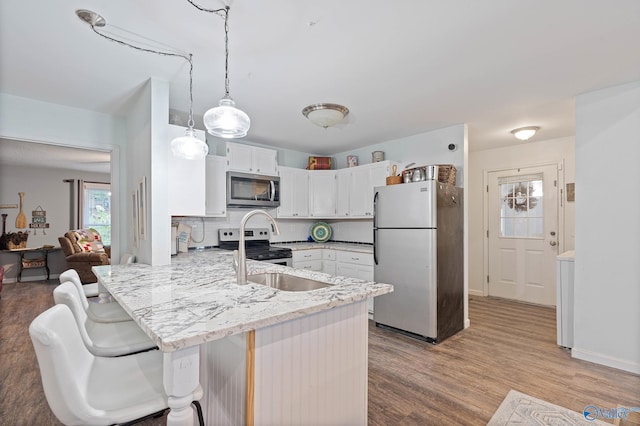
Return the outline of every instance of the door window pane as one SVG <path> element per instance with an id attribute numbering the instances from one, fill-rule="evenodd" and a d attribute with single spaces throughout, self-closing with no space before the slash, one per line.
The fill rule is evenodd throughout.
<path id="1" fill-rule="evenodd" d="M 524 179 L 520 181 L 500 183 L 501 207 L 500 227 L 502 237 L 523 238 L 543 238 L 543 183 L 541 179 Z"/>

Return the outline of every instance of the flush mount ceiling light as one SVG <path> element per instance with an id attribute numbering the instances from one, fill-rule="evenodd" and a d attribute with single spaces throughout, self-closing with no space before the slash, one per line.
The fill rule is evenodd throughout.
<path id="1" fill-rule="evenodd" d="M 106 39 L 131 48 L 142 51 L 157 54 L 163 56 L 179 57 L 184 59 L 190 64 L 189 77 L 189 87 L 190 101 L 188 125 L 184 136 L 176 138 L 171 141 L 171 149 L 174 156 L 188 160 L 203 158 L 208 154 L 208 147 L 206 143 L 195 136 L 194 122 L 193 117 L 193 59 L 191 54 L 187 55 L 179 53 L 161 51 L 139 47 L 134 45 L 101 33 L 95 27 L 105 27 L 106 21 L 101 15 L 89 10 L 80 9 L 76 11 L 76 15 L 83 21 L 89 24 L 92 30 L 100 36 Z"/>
<path id="2" fill-rule="evenodd" d="M 527 127 L 523 127 L 512 130 L 511 132 L 516 138 L 520 140 L 525 141 L 529 139 L 534 136 L 536 132 L 540 129 L 540 127 L 534 126 L 529 126 Z"/>
<path id="3" fill-rule="evenodd" d="M 229 93 L 229 56 L 228 37 L 229 29 L 228 22 L 230 9 L 228 5 L 223 9 L 212 10 L 203 8 L 188 0 L 192 5 L 202 11 L 218 14 L 224 18 L 225 44 L 225 95 L 219 102 L 219 106 L 212 108 L 205 112 L 203 118 L 204 124 L 208 132 L 214 136 L 227 139 L 234 138 L 240 138 L 246 136 L 250 127 L 250 120 L 247 114 L 241 110 L 235 107 L 235 103 Z"/>
<path id="4" fill-rule="evenodd" d="M 317 104 L 313 104 L 306 107 L 302 110 L 302 114 L 315 124 L 326 129 L 327 128 L 335 125 L 341 121 L 347 116 L 349 112 L 348 108 L 338 104 L 328 103 L 319 103 Z"/>

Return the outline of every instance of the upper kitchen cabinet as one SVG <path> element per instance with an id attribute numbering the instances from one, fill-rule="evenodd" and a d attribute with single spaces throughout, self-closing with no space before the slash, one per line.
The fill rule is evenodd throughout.
<path id="1" fill-rule="evenodd" d="M 169 213 L 173 216 L 204 216 L 206 209 L 205 205 L 206 191 L 206 162 L 204 158 L 195 160 L 187 160 L 174 157 L 170 148 L 170 141 L 177 137 L 184 136 L 186 128 L 174 125 L 168 125 L 169 127 L 167 146 L 169 152 L 168 161 L 168 195 Z M 196 130 L 196 137 L 206 141 L 206 137 L 204 131 Z"/>
<path id="2" fill-rule="evenodd" d="M 226 157 L 208 155 L 206 158 L 206 216 L 211 217 L 226 217 Z"/>
<path id="3" fill-rule="evenodd" d="M 280 218 L 288 218 L 309 217 L 309 176 L 307 170 L 280 166 L 278 172 L 280 179 L 280 205 L 277 210 L 277 216 Z"/>
<path id="4" fill-rule="evenodd" d="M 256 174 L 275 176 L 277 175 L 277 151 L 269 149 L 229 142 L 226 143 L 227 170 Z"/>
<path id="5" fill-rule="evenodd" d="M 366 165 L 338 170 L 336 174 L 338 180 L 337 189 L 337 215 L 340 217 L 363 218 L 369 218 L 373 216 L 373 196 L 375 186 L 386 186 L 386 177 L 390 176 L 392 166 L 397 163 L 389 161 L 384 161 Z"/>
<path id="6" fill-rule="evenodd" d="M 308 172 L 309 174 L 309 216 L 316 218 L 336 217 L 336 172 L 332 170 L 312 170 Z"/>

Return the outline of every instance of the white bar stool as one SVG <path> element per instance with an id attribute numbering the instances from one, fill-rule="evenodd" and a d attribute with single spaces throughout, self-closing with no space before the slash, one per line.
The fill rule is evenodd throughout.
<path id="1" fill-rule="evenodd" d="M 152 351 L 114 358 L 107 358 L 93 355 L 84 345 L 72 313 L 66 305 L 57 305 L 44 312 L 34 319 L 29 328 L 29 332 L 37 357 L 43 386 L 47 401 L 55 416 L 66 425 L 103 425 L 120 424 L 144 419 L 153 415 L 161 415 L 168 407 L 167 396 L 164 391 L 163 382 L 163 354 L 159 351 Z M 198 387 L 193 396 L 200 424 L 204 424 L 201 408 L 197 400 L 202 397 L 202 389 Z"/>
<path id="2" fill-rule="evenodd" d="M 92 320 L 98 322 L 111 322 L 130 321 L 132 320 L 128 313 L 116 302 L 106 303 L 89 303 L 86 296 L 79 276 L 74 269 L 70 269 L 62 273 L 59 276 L 60 283 L 70 282 L 76 287 L 79 294 L 79 298 L 83 308 Z"/>
<path id="3" fill-rule="evenodd" d="M 56 287 L 53 292 L 55 303 L 67 305 L 76 321 L 76 327 L 87 349 L 96 356 L 111 357 L 135 353 L 155 348 L 156 344 L 146 335 L 134 321 L 128 321 L 108 323 L 95 322 L 87 316 L 86 312 L 82 307 L 77 289 L 73 283 L 65 282 Z"/>

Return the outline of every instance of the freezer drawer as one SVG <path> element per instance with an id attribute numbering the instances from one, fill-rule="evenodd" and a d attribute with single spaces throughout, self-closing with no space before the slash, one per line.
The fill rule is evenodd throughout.
<path id="1" fill-rule="evenodd" d="M 375 251 L 374 280 L 394 285 L 394 292 L 374 298 L 374 322 L 433 339 L 437 338 L 437 319 L 436 260 L 435 256 L 436 230 L 432 229 L 374 229 Z"/>

